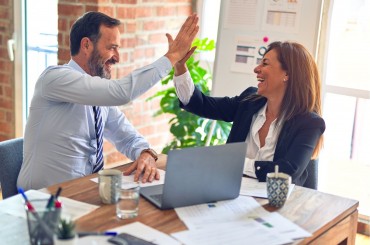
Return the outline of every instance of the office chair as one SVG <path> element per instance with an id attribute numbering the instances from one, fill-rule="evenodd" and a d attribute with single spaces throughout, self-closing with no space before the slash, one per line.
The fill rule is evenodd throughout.
<path id="1" fill-rule="evenodd" d="M 18 194 L 17 187 L 17 180 L 19 173 L 23 160 L 23 138 L 17 138 L 9 140 L 0 142 L 0 180 L 3 198 L 5 198 Z"/>
<path id="2" fill-rule="evenodd" d="M 318 159 L 313 159 L 312 161 L 311 159 L 307 167 L 308 175 L 303 187 L 309 188 L 317 190 L 318 186 Z"/>

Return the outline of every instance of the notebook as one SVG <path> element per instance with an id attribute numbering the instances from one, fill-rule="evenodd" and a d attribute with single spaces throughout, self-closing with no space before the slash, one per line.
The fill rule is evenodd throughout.
<path id="1" fill-rule="evenodd" d="M 150 186 L 141 188 L 140 192 L 142 196 L 161 209 L 167 209 L 217 201 L 231 199 L 238 197 L 239 195 L 243 170 L 246 151 L 246 142 L 241 142 L 215 146 L 187 148 L 172 150 L 168 153 L 165 180 L 163 185 Z"/>

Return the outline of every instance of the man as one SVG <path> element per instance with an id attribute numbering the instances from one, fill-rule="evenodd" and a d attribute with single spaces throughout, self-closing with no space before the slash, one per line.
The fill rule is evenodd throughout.
<path id="1" fill-rule="evenodd" d="M 17 185 L 26 189 L 37 189 L 97 172 L 103 167 L 102 146 L 102 135 L 115 145 L 118 150 L 134 161 L 132 165 L 124 174 L 128 175 L 135 171 L 135 181 L 140 178 L 142 182 L 152 181 L 160 178 L 155 161 L 157 157 L 154 151 L 150 149 L 147 141 L 134 129 L 125 116 L 116 106 L 127 103 L 145 92 L 161 79 L 167 75 L 176 62 L 187 58 L 194 52 L 195 47 L 191 48 L 191 44 L 199 29 L 198 24 L 198 17 L 194 14 L 188 17 L 182 26 L 176 38 L 172 39 L 171 35 L 166 34 L 169 44 L 168 52 L 154 63 L 134 71 L 129 75 L 119 80 L 110 80 L 112 66 L 119 61 L 119 54 L 120 34 L 119 29 L 120 21 L 98 12 L 88 12 L 77 20 L 72 26 L 70 34 L 70 50 L 72 58 L 67 65 L 48 67 L 40 76 L 36 84 L 33 98 L 30 107 L 30 112 L 25 131 L 24 142 L 24 160 L 20 172 Z"/>

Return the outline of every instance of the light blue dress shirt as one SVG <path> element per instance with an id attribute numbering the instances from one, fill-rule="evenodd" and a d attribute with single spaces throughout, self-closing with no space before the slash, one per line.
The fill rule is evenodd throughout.
<path id="1" fill-rule="evenodd" d="M 91 174 L 93 167 L 96 163 L 96 153 L 97 149 L 94 117 L 92 105 L 101 106 L 104 131 L 104 137 L 115 145 L 116 149 L 133 160 L 137 159 L 142 150 L 149 147 L 148 142 L 137 132 L 124 115 L 116 106 L 127 103 L 145 92 L 169 73 L 172 68 L 171 63 L 166 57 L 162 57 L 153 63 L 135 71 L 120 80 L 108 80 L 86 74 L 73 59 L 66 65 L 48 67 L 40 76 L 36 84 L 33 98 L 31 102 L 29 117 L 27 121 L 24 138 L 24 160 L 20 172 L 17 185 L 27 190 L 43 188 L 50 185 Z"/>

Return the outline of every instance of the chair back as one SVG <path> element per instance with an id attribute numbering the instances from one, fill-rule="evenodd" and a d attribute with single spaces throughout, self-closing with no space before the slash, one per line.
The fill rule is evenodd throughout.
<path id="1" fill-rule="evenodd" d="M 309 188 L 317 190 L 318 186 L 318 159 L 311 159 L 307 167 L 308 175 L 303 187 Z"/>
<path id="2" fill-rule="evenodd" d="M 23 138 L 17 138 L 0 142 L 0 180 L 3 198 L 5 198 L 18 194 L 17 185 L 17 180 L 23 160 Z"/>

